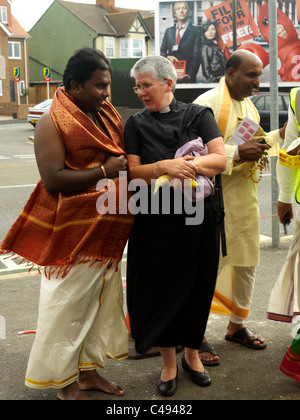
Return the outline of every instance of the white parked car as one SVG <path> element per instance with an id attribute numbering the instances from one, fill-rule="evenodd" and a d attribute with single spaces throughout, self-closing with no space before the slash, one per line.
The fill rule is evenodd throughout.
<path id="1" fill-rule="evenodd" d="M 33 125 L 35 127 L 39 119 L 45 112 L 49 111 L 52 103 L 52 99 L 48 99 L 38 104 L 33 107 L 29 108 L 27 117 L 27 121 Z"/>

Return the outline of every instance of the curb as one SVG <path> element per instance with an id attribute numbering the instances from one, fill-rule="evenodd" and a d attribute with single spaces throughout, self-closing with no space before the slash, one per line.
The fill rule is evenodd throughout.
<path id="1" fill-rule="evenodd" d="M 260 245 L 267 245 L 272 244 L 272 237 L 261 235 L 260 236 Z M 287 235 L 289 236 L 284 236 L 280 238 L 280 243 L 283 244 L 287 243 L 291 241 L 292 241 L 293 235 Z"/>
<path id="2" fill-rule="evenodd" d="M 9 124 L 24 123 L 28 121 L 25 119 L 19 120 L 21 119 L 11 119 L 9 120 L 0 120 L 0 125 L 3 124 Z"/>

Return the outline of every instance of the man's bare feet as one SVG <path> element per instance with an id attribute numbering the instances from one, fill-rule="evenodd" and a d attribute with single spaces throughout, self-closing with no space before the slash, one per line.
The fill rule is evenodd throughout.
<path id="1" fill-rule="evenodd" d="M 112 382 L 110 382 L 103 378 L 98 374 L 96 370 L 91 371 L 84 371 L 80 372 L 78 380 L 79 389 L 82 391 L 94 390 L 116 395 L 117 396 L 123 396 L 125 392 L 122 387 Z"/>
<path id="2" fill-rule="evenodd" d="M 59 389 L 58 393 L 57 394 L 57 398 L 60 400 L 90 400 L 80 389 L 76 380 L 75 382 L 63 388 Z"/>

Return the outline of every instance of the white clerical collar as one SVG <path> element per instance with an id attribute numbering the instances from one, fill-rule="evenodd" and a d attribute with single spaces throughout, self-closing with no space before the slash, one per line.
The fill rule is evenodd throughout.
<path id="1" fill-rule="evenodd" d="M 168 106 L 158 111 L 160 114 L 165 114 L 171 111 L 171 110 L 170 106 Z"/>

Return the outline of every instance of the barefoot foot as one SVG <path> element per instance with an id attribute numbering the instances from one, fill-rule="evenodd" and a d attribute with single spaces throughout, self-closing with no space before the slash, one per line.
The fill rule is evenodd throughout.
<path id="1" fill-rule="evenodd" d="M 70 400 L 68 401 L 83 400 L 90 400 L 80 389 L 78 385 L 77 381 L 65 387 L 58 390 L 57 394 L 57 398 L 60 400 L 65 401 Z"/>
<path id="2" fill-rule="evenodd" d="M 113 394 L 117 396 L 123 396 L 125 392 L 123 388 L 120 386 L 103 378 L 98 374 L 96 370 L 91 371 L 84 371 L 80 372 L 79 376 L 78 383 L 80 390 L 84 391 L 93 390 L 104 392 L 109 394 Z"/>

